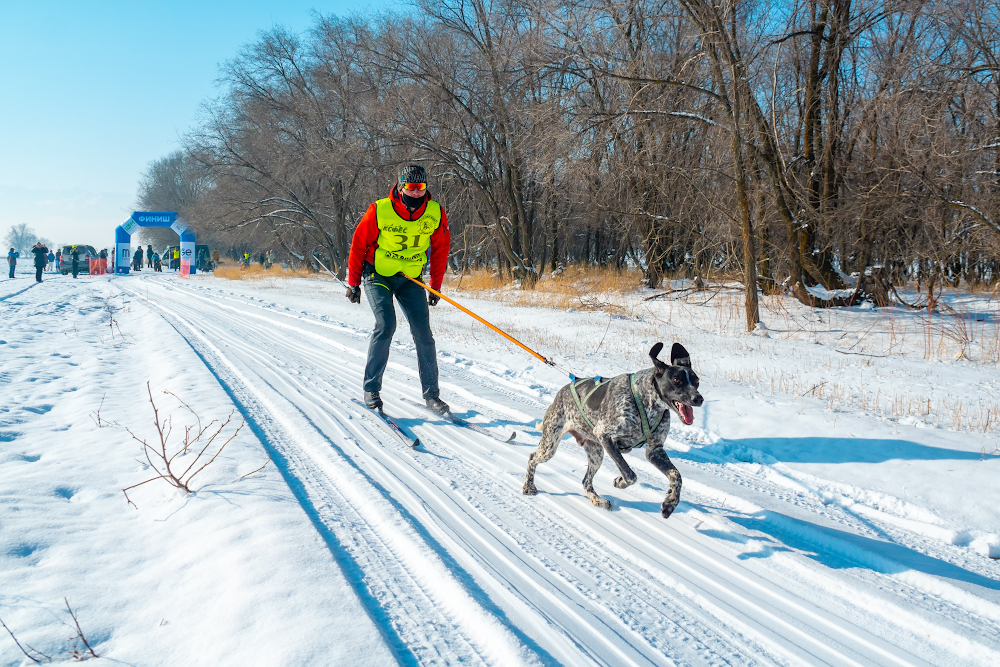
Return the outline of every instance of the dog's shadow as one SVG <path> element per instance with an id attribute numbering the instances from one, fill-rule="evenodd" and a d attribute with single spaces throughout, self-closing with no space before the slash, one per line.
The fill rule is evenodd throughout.
<path id="1" fill-rule="evenodd" d="M 799 438 L 759 438 L 725 439 L 711 445 L 693 448 L 688 452 L 671 452 L 672 457 L 698 459 L 707 455 L 725 460 L 764 463 L 823 463 L 827 464 L 850 463 L 881 463 L 892 460 L 934 461 L 957 460 L 980 460 L 983 456 L 982 452 L 930 446 L 902 439 L 880 439 L 829 437 L 803 437 Z"/>
<path id="2" fill-rule="evenodd" d="M 869 537 L 807 521 L 770 510 L 763 510 L 753 514 L 728 514 L 727 519 L 749 531 L 767 535 L 772 541 L 764 551 L 744 555 L 739 558 L 762 558 L 778 551 L 795 550 L 832 569 L 863 568 L 890 575 L 913 570 L 994 591 L 989 597 L 995 601 L 1000 590 L 1000 580 L 967 570 L 957 565 L 892 542 Z"/>
<path id="3" fill-rule="evenodd" d="M 652 514 L 660 516 L 660 502 L 642 501 L 638 501 L 615 498 L 605 495 L 612 503 L 612 510 L 616 511 L 627 508 L 636 510 L 642 513 Z"/>

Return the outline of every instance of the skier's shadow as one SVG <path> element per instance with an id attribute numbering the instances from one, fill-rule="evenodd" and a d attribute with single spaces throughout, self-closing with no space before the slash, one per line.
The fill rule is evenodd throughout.
<path id="1" fill-rule="evenodd" d="M 420 443 L 418 448 L 412 448 L 420 452 L 442 460 L 450 461 L 454 460 L 454 457 L 442 455 L 434 452 L 427 447 L 428 442 L 433 442 L 433 440 L 426 440 L 424 436 L 413 427 L 419 425 L 436 424 L 440 421 L 442 423 L 451 423 L 443 420 L 437 420 L 432 422 L 425 419 L 416 418 L 394 417 L 394 421 L 410 436 L 419 439 Z"/>
<path id="2" fill-rule="evenodd" d="M 481 417 L 489 421 L 475 421 L 477 425 L 485 427 L 494 427 L 500 429 L 510 429 L 518 433 L 528 435 L 541 436 L 541 432 L 535 426 L 537 420 L 528 423 L 507 419 L 492 418 L 488 415 L 483 414 L 471 409 L 461 412 L 452 412 L 455 416 L 470 422 L 472 422 L 474 417 Z"/>

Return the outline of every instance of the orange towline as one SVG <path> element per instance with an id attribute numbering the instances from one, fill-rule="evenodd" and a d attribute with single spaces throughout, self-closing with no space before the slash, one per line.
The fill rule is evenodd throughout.
<path id="1" fill-rule="evenodd" d="M 453 300 L 430 287 L 419 280 L 406 275 L 406 277 L 410 280 L 421 286 L 428 291 L 443 299 L 449 303 L 506 338 L 544 363 L 548 365 L 555 366 L 555 364 L 514 338 L 471 311 Z"/>

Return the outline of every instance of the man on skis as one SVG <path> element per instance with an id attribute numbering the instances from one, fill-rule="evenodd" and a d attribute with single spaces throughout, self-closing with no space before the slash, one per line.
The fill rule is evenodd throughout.
<path id="1" fill-rule="evenodd" d="M 417 164 L 401 167 L 398 180 L 387 197 L 371 204 L 354 231 L 348 262 L 349 271 L 347 296 L 352 303 L 360 303 L 360 285 L 364 279 L 366 297 L 375 316 L 375 326 L 370 342 L 363 384 L 365 403 L 370 409 L 382 409 L 382 401 L 379 394 L 396 324 L 396 316 L 393 298 L 398 302 L 408 321 L 415 345 L 423 397 L 431 410 L 442 415 L 450 412 L 449 406 L 440 399 L 435 344 L 430 328 L 428 304 L 436 307 L 440 297 L 429 293 L 424 299 L 424 289 L 406 276 L 419 279 L 429 258 L 431 288 L 440 290 L 450 250 L 450 233 L 444 209 L 429 196 L 425 169 Z"/>

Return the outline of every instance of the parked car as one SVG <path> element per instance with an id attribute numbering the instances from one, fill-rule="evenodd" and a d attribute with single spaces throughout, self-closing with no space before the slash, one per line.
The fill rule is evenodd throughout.
<path id="1" fill-rule="evenodd" d="M 79 254 L 78 273 L 85 273 L 89 274 L 90 265 L 89 260 L 97 260 L 99 257 L 98 251 L 95 250 L 93 246 L 77 244 Z M 62 259 L 60 267 L 62 275 L 68 275 L 72 270 L 72 245 L 64 245 L 62 248 Z"/>

